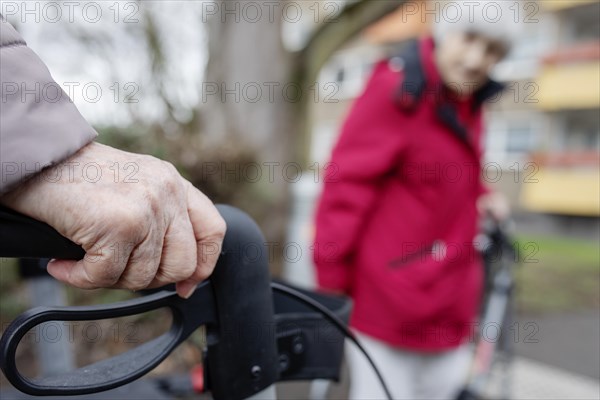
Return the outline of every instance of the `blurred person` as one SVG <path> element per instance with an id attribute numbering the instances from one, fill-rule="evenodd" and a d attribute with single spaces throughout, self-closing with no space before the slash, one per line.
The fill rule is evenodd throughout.
<path id="1" fill-rule="evenodd" d="M 442 18 L 433 26 L 433 35 L 408 42 L 400 56 L 378 62 L 363 92 L 352 106 L 331 157 L 332 170 L 328 172 L 317 210 L 314 255 L 318 284 L 321 289 L 350 295 L 354 302 L 351 325 L 380 369 L 394 397 L 400 399 L 451 399 L 456 397 L 467 377 L 472 355 L 469 344 L 476 332 L 476 320 L 482 294 L 483 274 L 482 260 L 474 245 L 480 213 L 489 212 L 498 220 L 505 219 L 509 212 L 508 202 L 501 194 L 491 192 L 481 180 L 482 105 L 502 91 L 503 85 L 489 78 L 491 69 L 508 54 L 519 31 L 510 2 L 500 2 L 504 15 L 495 23 L 481 14 L 485 1 L 472 13 L 459 1 L 464 17 L 451 22 Z M 364 356 L 350 345 L 348 352 L 351 375 L 350 399 L 382 399 L 386 396 Z"/>
<path id="2" fill-rule="evenodd" d="M 173 165 L 150 156 L 129 153 L 94 142 L 97 133 L 83 118 L 66 94 L 52 78 L 47 68 L 12 26 L 0 15 L 0 77 L 2 89 L 2 104 L 0 110 L 0 156 L 2 168 L 0 187 L 0 204 L 48 224 L 64 236 L 83 247 L 87 254 L 81 261 L 51 260 L 47 267 L 50 274 L 59 280 L 80 288 L 121 288 L 135 290 L 158 287 L 175 282 L 178 295 L 189 298 L 199 283 L 210 275 L 215 266 L 226 229 L 224 221 L 211 201 L 180 175 Z"/>

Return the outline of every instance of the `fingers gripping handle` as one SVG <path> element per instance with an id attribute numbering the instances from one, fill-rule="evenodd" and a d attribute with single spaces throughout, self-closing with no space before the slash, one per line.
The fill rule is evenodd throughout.
<path id="1" fill-rule="evenodd" d="M 256 393 L 275 382 L 278 376 L 276 343 L 272 335 L 242 335 L 258 326 L 274 327 L 274 317 L 266 248 L 262 233 L 249 216 L 233 207 L 216 206 L 228 225 L 219 260 L 210 281 L 202 283 L 188 300 L 180 299 L 175 292 L 164 291 L 138 299 L 109 305 L 85 307 L 43 307 L 30 310 L 11 323 L 0 340 L 0 366 L 9 380 L 18 389 L 31 395 L 76 395 L 103 391 L 131 382 L 151 370 L 200 325 L 207 325 L 209 340 L 209 387 L 215 398 L 242 399 Z M 15 362 L 16 347 L 28 330 L 46 321 L 64 321 L 93 320 L 133 315 L 162 307 L 169 307 L 173 313 L 173 322 L 170 330 L 161 336 L 120 355 L 79 369 L 64 375 L 30 380 L 20 375 Z M 0 208 L 0 257 L 81 259 L 85 254 L 81 247 L 65 238 L 49 226 L 5 208 Z M 247 249 L 258 250 L 251 255 L 247 254 Z"/>

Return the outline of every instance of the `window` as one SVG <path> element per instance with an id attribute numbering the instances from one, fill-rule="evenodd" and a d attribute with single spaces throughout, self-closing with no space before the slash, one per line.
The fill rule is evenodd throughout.
<path id="1" fill-rule="evenodd" d="M 600 36 L 600 20 L 598 16 L 600 12 L 600 3 L 592 3 L 592 4 L 575 7 L 566 11 L 567 15 L 567 20 L 566 22 L 571 28 L 570 42 L 577 42 L 593 40 L 597 40 Z"/>
<path id="2" fill-rule="evenodd" d="M 524 153 L 529 152 L 532 148 L 532 137 L 531 126 L 528 124 L 509 124 L 507 130 L 506 152 L 511 153 Z"/>
<path id="3" fill-rule="evenodd" d="M 600 149 L 600 117 L 597 110 L 573 110 L 564 113 L 565 117 L 565 124 L 562 145 L 565 150 L 574 151 L 591 151 Z"/>

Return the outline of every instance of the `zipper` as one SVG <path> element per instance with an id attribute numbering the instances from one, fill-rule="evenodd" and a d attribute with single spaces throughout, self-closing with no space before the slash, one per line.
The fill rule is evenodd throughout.
<path id="1" fill-rule="evenodd" d="M 406 266 L 406 265 L 415 261 L 420 257 L 428 253 L 432 254 L 432 252 L 436 246 L 440 246 L 445 243 L 441 240 L 434 240 L 434 241 L 418 250 L 417 251 L 406 256 L 402 256 L 392 260 L 389 262 L 389 266 L 393 268 L 398 268 Z"/>

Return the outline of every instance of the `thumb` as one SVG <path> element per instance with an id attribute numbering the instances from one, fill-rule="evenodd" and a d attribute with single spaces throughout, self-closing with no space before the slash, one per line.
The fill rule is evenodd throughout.
<path id="1" fill-rule="evenodd" d="M 56 279 L 67 284 L 83 289 L 94 289 L 104 287 L 112 287 L 117 283 L 127 264 L 129 253 L 125 254 L 120 254 L 117 259 L 106 251 L 103 253 L 100 246 L 97 254 L 89 249 L 84 258 L 78 261 L 61 259 L 51 260 L 48 264 L 47 269 L 48 273 Z"/>
<path id="2" fill-rule="evenodd" d="M 77 262 L 72 260 L 53 259 L 48 262 L 47 267 L 47 272 L 53 277 L 61 282 L 69 284 L 70 280 L 69 278 L 72 274 L 73 269 L 76 268 Z"/>

